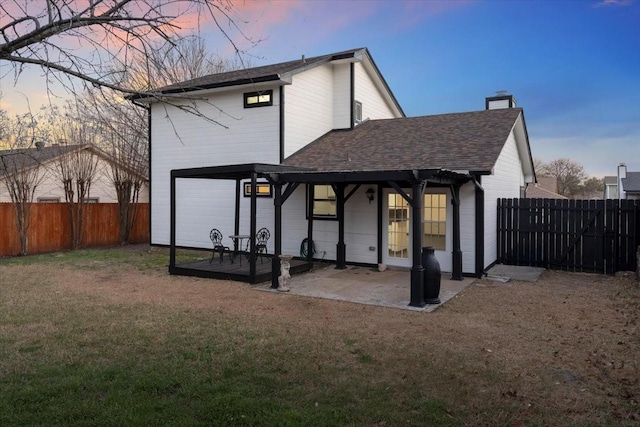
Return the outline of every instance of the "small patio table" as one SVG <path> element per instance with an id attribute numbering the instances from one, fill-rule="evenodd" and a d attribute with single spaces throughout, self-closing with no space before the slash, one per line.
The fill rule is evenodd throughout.
<path id="1" fill-rule="evenodd" d="M 243 240 L 252 237 L 249 235 L 230 235 L 229 238 L 231 238 L 234 242 L 234 246 L 233 259 L 235 260 L 238 255 L 242 252 L 241 249 L 243 246 Z M 240 259 L 240 266 L 242 263 L 242 256 Z"/>

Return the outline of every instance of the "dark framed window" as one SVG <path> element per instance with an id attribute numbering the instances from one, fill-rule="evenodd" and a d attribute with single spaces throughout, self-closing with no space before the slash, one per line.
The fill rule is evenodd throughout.
<path id="1" fill-rule="evenodd" d="M 268 106 L 273 106 L 273 90 L 266 90 L 263 91 L 244 93 L 244 108 L 250 108 Z"/>
<path id="2" fill-rule="evenodd" d="M 332 186 L 330 185 L 314 185 L 313 208 L 313 218 L 320 219 L 337 219 L 336 196 Z"/>
<path id="3" fill-rule="evenodd" d="M 267 182 L 257 182 L 256 185 L 256 197 L 272 197 L 272 192 L 271 185 Z M 251 197 L 251 182 L 247 183 L 244 183 L 244 197 Z"/>
<path id="4" fill-rule="evenodd" d="M 60 203 L 60 200 L 62 200 L 58 197 L 41 197 L 37 199 L 38 204 L 39 203 Z"/>

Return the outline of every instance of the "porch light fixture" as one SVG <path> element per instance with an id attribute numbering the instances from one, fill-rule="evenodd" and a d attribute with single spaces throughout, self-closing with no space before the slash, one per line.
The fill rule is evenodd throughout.
<path id="1" fill-rule="evenodd" d="M 371 203 L 374 199 L 375 190 L 371 188 L 369 188 L 365 193 L 369 202 L 370 205 Z"/>

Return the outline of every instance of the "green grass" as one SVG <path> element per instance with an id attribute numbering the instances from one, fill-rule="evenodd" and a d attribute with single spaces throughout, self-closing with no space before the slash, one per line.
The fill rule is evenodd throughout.
<path id="1" fill-rule="evenodd" d="M 145 247 L 145 250 L 139 249 L 143 245 L 137 245 L 132 247 L 111 247 L 95 249 L 83 249 L 72 251 L 59 252 L 13 257 L 0 258 L 0 266 L 47 264 L 54 264 L 62 266 L 68 266 L 81 269 L 105 267 L 109 265 L 123 265 L 143 270 L 155 269 L 167 267 L 169 262 L 168 249 L 156 247 Z M 186 250 L 178 250 L 176 256 L 177 263 L 209 258 L 211 253 L 207 251 Z"/>
<path id="2" fill-rule="evenodd" d="M 129 426 L 314 426 L 373 425 L 383 422 L 387 425 L 454 425 L 443 403 L 415 392 L 410 384 L 392 383 L 374 377 L 373 357 L 353 341 L 341 341 L 306 339 L 303 333 L 293 333 L 256 324 L 246 317 L 207 310 L 109 302 L 98 297 L 61 291 L 46 280 L 13 268 L 11 280 L 2 280 L 0 302 L 0 425 Z M 114 249 L 78 251 L 1 260 L 0 267 L 33 264 L 53 264 L 81 268 L 101 268 L 102 264 L 133 265 L 144 270 L 166 264 L 166 253 L 131 253 Z"/>

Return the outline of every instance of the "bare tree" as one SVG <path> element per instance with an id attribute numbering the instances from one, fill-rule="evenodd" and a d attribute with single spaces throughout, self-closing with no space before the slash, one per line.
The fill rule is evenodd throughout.
<path id="1" fill-rule="evenodd" d="M 15 210 L 16 226 L 18 231 L 20 243 L 20 255 L 28 255 L 28 233 L 31 222 L 31 207 L 36 189 L 44 177 L 40 169 L 40 162 L 32 149 L 41 146 L 40 136 L 37 122 L 31 113 L 9 118 L 4 110 L 0 110 L 0 140 L 4 140 L 11 148 L 7 150 L 0 151 L 0 177 L 4 182 Z"/>
<path id="2" fill-rule="evenodd" d="M 128 102 L 122 102 L 122 98 L 113 92 L 95 88 L 88 91 L 78 102 L 76 120 L 91 123 L 100 130 L 97 144 L 113 158 L 111 174 L 119 205 L 120 235 L 122 245 L 128 243 L 136 216 L 140 191 L 148 176 L 148 114 L 146 109 Z M 139 89 L 158 87 L 210 74 L 239 68 L 243 65 L 235 61 L 224 59 L 207 51 L 202 39 L 198 37 L 188 37 L 177 41 L 173 46 L 160 47 L 147 57 L 135 56 L 129 64 L 126 72 L 122 77 L 129 87 Z"/>
<path id="3" fill-rule="evenodd" d="M 95 128 L 85 123 L 74 120 L 72 116 L 67 113 L 57 117 L 58 111 L 51 112 L 50 122 L 52 139 L 61 144 L 70 144 L 77 145 L 76 149 L 66 151 L 56 158 L 56 172 L 65 196 L 65 201 L 69 210 L 71 231 L 72 249 L 76 249 L 81 246 L 85 227 L 86 204 L 89 203 L 89 199 L 91 186 L 97 175 L 99 158 L 91 148 L 96 138 L 96 132 Z"/>
<path id="4" fill-rule="evenodd" d="M 5 60 L 13 63 L 14 79 L 18 79 L 25 65 L 41 66 L 47 73 L 48 78 L 57 80 L 73 93 L 80 93 L 74 85 L 80 81 L 86 86 L 109 88 L 125 93 L 135 94 L 140 92 L 117 78 L 119 72 L 123 72 L 132 57 L 139 55 L 143 57 L 151 56 L 161 42 L 171 47 L 185 32 L 180 23 L 193 22 L 194 29 L 198 29 L 204 20 L 213 23 L 239 55 L 244 50 L 232 40 L 239 35 L 244 43 L 256 44 L 243 34 L 238 24 L 242 23 L 231 0 L 44 0 L 40 1 L 22 0 L 3 0 L 0 4 L 0 61 Z"/>

